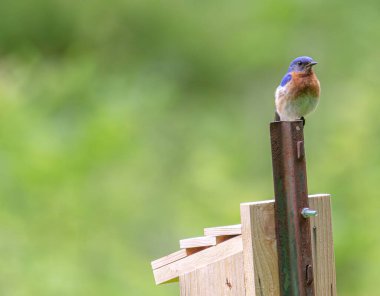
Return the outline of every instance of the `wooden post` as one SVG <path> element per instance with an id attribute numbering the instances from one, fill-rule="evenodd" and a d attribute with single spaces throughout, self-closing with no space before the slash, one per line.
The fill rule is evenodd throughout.
<path id="1" fill-rule="evenodd" d="M 246 291 L 245 296 L 276 296 L 280 295 L 280 279 L 279 275 L 277 246 L 275 228 L 275 203 L 272 199 L 270 201 L 245 203 L 241 204 L 241 215 L 244 263 L 244 272 Z M 335 260 L 334 256 L 331 217 L 330 195 L 326 194 L 309 196 L 309 202 L 310 206 L 318 211 L 318 216 L 310 218 L 311 228 L 310 233 L 312 237 L 312 253 L 314 269 L 314 277 L 313 286 L 315 290 L 315 295 L 323 295 L 336 296 Z"/>

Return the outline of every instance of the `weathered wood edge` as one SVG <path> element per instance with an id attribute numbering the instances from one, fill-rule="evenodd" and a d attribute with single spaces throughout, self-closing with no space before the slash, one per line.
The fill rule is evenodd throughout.
<path id="1" fill-rule="evenodd" d="M 177 278 L 181 275 L 186 273 L 191 272 L 206 265 L 211 264 L 224 259 L 232 255 L 242 252 L 242 241 L 241 236 L 237 236 L 226 241 L 182 259 L 161 267 L 157 269 L 153 270 L 155 281 L 157 285 L 167 282 L 175 278 Z"/>
<path id="2" fill-rule="evenodd" d="M 204 228 L 204 235 L 207 236 L 214 236 L 233 235 L 240 235 L 241 233 L 241 224 L 236 224 L 234 225 L 221 226 Z"/>

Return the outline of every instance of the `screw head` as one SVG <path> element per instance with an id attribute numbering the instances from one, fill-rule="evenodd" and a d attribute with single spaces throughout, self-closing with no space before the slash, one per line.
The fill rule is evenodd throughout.
<path id="1" fill-rule="evenodd" d="M 314 217 L 318 215 L 318 212 L 316 210 L 312 210 L 308 208 L 303 208 L 301 212 L 301 213 L 304 218 L 307 218 Z"/>

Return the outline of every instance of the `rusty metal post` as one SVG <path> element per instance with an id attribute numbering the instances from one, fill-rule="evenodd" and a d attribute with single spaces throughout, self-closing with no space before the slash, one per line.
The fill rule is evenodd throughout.
<path id="1" fill-rule="evenodd" d="M 275 216 L 279 271 L 279 275 L 281 296 L 314 296 L 312 254 L 310 228 L 310 222 L 307 216 L 303 215 L 305 208 L 308 208 L 308 199 L 306 167 L 304 147 L 303 124 L 301 120 L 289 122 L 284 121 L 272 122 L 270 125 L 272 156 L 273 173 L 275 197 Z"/>

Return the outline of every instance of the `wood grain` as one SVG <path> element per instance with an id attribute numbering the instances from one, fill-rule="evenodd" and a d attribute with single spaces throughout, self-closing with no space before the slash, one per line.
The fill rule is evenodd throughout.
<path id="1" fill-rule="evenodd" d="M 217 242 L 216 237 L 208 236 L 204 236 L 200 237 L 195 237 L 191 238 L 183 239 L 179 241 L 180 247 L 181 249 L 192 248 L 209 246 L 213 246 L 217 244 Z"/>
<path id="2" fill-rule="evenodd" d="M 196 237 L 184 239 L 180 240 L 180 248 L 183 249 L 195 248 L 204 247 L 214 246 L 232 237 L 230 236 L 204 236 L 200 237 Z"/>
<path id="3" fill-rule="evenodd" d="M 204 235 L 207 236 L 215 236 L 234 235 L 240 235 L 241 233 L 241 224 L 235 224 L 237 225 L 233 225 L 223 226 L 213 227 L 205 228 L 204 231 Z"/>
<path id="4" fill-rule="evenodd" d="M 217 296 L 221 295 L 226 296 L 244 296 L 245 294 L 244 276 L 243 267 L 243 252 L 241 251 L 236 254 L 196 270 L 190 273 L 184 274 L 180 276 L 180 296 L 209 296 L 213 295 Z"/>
<path id="5" fill-rule="evenodd" d="M 191 255 L 167 265 L 163 266 L 160 268 L 153 270 L 154 275 L 156 284 L 161 284 L 171 280 L 185 274 L 204 267 L 234 255 L 242 251 L 242 240 L 241 236 L 237 236 L 226 241 Z M 200 278 L 199 281 L 205 280 Z"/>
<path id="6" fill-rule="evenodd" d="M 155 260 L 151 262 L 152 269 L 156 269 L 171 263 L 179 260 L 186 257 L 188 254 L 186 250 L 184 249 L 175 252 L 161 258 Z"/>
<path id="7" fill-rule="evenodd" d="M 241 214 L 242 234 L 244 254 L 244 267 L 246 287 L 246 296 L 265 295 L 280 295 L 279 286 L 276 241 L 274 217 L 274 200 L 261 202 L 247 203 L 241 204 Z"/>
<path id="8" fill-rule="evenodd" d="M 314 196 L 309 196 L 309 204 L 310 208 L 318 210 L 318 216 L 310 219 L 311 227 L 312 242 L 313 252 L 314 282 L 316 295 L 326 295 L 333 296 L 337 295 L 336 288 L 336 284 L 335 261 L 333 245 L 332 225 L 331 216 L 331 200 L 329 195 L 316 195 Z"/>
<path id="9" fill-rule="evenodd" d="M 195 247 L 193 248 L 182 249 L 180 250 L 172 253 L 168 255 L 161 258 L 155 260 L 151 262 L 151 265 L 153 270 L 174 262 L 191 255 L 200 251 L 204 250 L 206 247 Z"/>
<path id="10" fill-rule="evenodd" d="M 267 296 L 271 295 L 276 296 L 280 295 L 279 288 L 278 265 L 274 215 L 274 201 L 246 203 L 241 204 L 241 216 L 243 248 L 244 268 L 246 288 L 246 296 L 252 296 L 259 295 Z M 310 218 L 313 249 L 314 283 L 316 290 L 316 295 L 336 295 L 335 265 L 332 236 L 330 195 L 326 194 L 309 196 L 310 208 L 318 210 L 318 216 Z"/>

